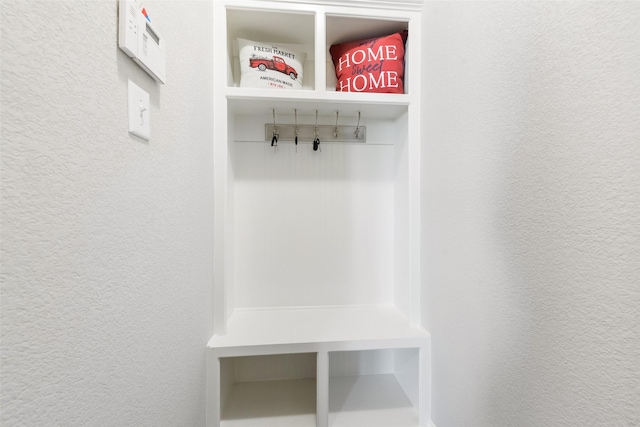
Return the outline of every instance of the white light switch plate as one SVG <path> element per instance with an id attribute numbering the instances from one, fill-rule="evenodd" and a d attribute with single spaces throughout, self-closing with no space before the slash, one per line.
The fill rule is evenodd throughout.
<path id="1" fill-rule="evenodd" d="M 130 79 L 128 82 L 128 106 L 129 132 L 146 140 L 150 140 L 150 109 L 149 94 L 131 81 Z"/>

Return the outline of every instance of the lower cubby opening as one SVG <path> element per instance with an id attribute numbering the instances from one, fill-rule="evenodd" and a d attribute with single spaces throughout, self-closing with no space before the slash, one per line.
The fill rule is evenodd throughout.
<path id="1" fill-rule="evenodd" d="M 229 357 L 220 359 L 221 399 L 222 412 L 220 427 L 316 427 L 316 361 L 317 357 L 315 353 Z"/>
<path id="2" fill-rule="evenodd" d="M 419 426 L 418 405 L 419 349 L 386 349 L 384 350 L 350 351 L 329 352 L 329 410 L 328 423 L 329 427 L 357 427 L 361 426 L 374 427 L 415 427 Z"/>

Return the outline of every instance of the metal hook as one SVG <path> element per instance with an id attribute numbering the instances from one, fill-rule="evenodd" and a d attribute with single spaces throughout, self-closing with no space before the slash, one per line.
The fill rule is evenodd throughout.
<path id="1" fill-rule="evenodd" d="M 275 109 L 272 109 L 273 117 L 274 127 L 272 135 L 271 146 L 273 146 L 277 147 L 278 140 L 279 136 L 276 124 L 275 113 Z"/>
<path id="2" fill-rule="evenodd" d="M 360 136 L 360 131 L 359 127 L 361 115 L 361 113 L 362 112 L 358 111 L 358 120 L 356 128 L 354 132 L 355 137 L 357 140 Z"/>
<path id="3" fill-rule="evenodd" d="M 313 151 L 318 151 L 320 143 L 318 128 L 318 123 L 317 125 L 318 119 L 318 110 L 315 110 L 316 116 L 316 120 L 314 129 L 314 133 L 315 137 L 313 143 Z"/>
<path id="4" fill-rule="evenodd" d="M 295 140 L 296 150 L 297 152 L 298 138 L 298 133 L 297 114 L 297 109 L 294 109 L 295 125 L 294 131 L 295 133 Z"/>
<path id="5" fill-rule="evenodd" d="M 336 111 L 336 122 L 333 134 L 334 138 L 338 138 L 338 121 L 339 111 Z"/>
<path id="6" fill-rule="evenodd" d="M 318 110 L 315 110 L 315 124 L 314 133 L 316 137 L 318 134 Z"/>

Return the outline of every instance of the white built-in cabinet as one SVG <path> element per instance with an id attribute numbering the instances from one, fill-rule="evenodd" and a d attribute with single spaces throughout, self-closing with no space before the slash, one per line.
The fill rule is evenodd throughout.
<path id="1" fill-rule="evenodd" d="M 374 427 L 427 426 L 430 416 L 430 336 L 421 326 L 420 233 L 420 62 L 421 0 L 387 1 L 297 1 L 214 0 L 214 176 L 215 180 L 214 333 L 207 346 L 207 421 L 209 426 Z M 336 43 L 388 34 L 408 28 L 404 95 L 335 92 L 336 79 L 328 47 Z M 302 91 L 241 88 L 236 38 L 304 45 L 307 54 Z M 274 110 L 277 125 L 294 124 L 294 111 L 299 125 L 315 125 L 317 110 L 318 125 L 335 125 L 337 114 L 341 126 L 366 126 L 366 142 L 337 139 L 321 140 L 320 150 L 314 151 L 310 139 L 301 139 L 298 145 L 283 139 L 273 148 L 265 126 L 273 123 Z"/>

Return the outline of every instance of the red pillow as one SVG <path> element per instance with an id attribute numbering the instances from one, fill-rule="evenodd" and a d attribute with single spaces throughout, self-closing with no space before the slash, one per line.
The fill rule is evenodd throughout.
<path id="1" fill-rule="evenodd" d="M 345 43 L 331 46 L 330 51 L 335 68 L 337 78 L 336 91 L 388 93 L 404 93 L 403 83 L 404 77 L 404 61 L 405 43 L 409 32 L 406 30 L 401 32 L 382 37 Z"/>

